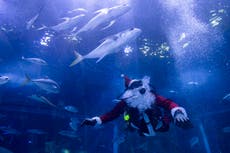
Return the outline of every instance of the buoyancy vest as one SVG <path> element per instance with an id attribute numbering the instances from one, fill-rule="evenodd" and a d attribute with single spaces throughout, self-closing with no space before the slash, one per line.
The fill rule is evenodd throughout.
<path id="1" fill-rule="evenodd" d="M 158 106 L 154 105 L 150 108 L 152 109 L 148 109 L 143 112 L 138 112 L 140 111 L 136 108 L 131 107 L 127 106 L 125 109 L 124 118 L 127 123 L 128 127 L 129 128 L 138 130 L 141 135 L 150 136 L 154 136 L 156 131 L 162 127 L 165 124 L 163 120 L 162 120 L 165 114 Z"/>

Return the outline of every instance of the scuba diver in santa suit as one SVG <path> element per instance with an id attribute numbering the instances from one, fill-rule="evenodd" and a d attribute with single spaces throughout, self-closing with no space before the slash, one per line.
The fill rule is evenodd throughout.
<path id="1" fill-rule="evenodd" d="M 123 94 L 118 98 L 118 102 L 112 110 L 102 115 L 91 118 L 86 118 L 81 124 L 81 126 L 89 125 L 92 126 L 103 124 L 107 122 L 111 121 L 117 118 L 124 113 L 124 120 L 126 121 L 128 129 L 138 131 L 140 135 L 147 136 L 154 136 L 158 132 L 165 132 L 169 130 L 170 121 L 174 120 L 174 123 L 179 127 L 186 129 L 193 127 L 188 117 L 185 109 L 177 104 L 171 100 L 157 94 L 153 89 L 150 84 L 150 77 L 146 76 L 139 80 L 135 79 L 131 80 L 127 76 L 123 76 L 125 81 L 125 86 L 126 88 Z"/>

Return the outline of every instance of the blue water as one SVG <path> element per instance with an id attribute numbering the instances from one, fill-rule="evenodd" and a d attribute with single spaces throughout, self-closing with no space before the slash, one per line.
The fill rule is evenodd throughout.
<path id="1" fill-rule="evenodd" d="M 230 100 L 222 98 L 230 93 L 230 0 L 224 0 L 209 1 L 205 0 L 144 0 L 71 0 L 67 1 L 57 0 L 0 0 L 0 76 L 9 76 L 9 81 L 0 86 L 0 146 L 8 149 L 15 153 L 117 153 L 181 153 L 230 153 L 230 146 L 230 121 L 228 117 L 230 113 Z M 143 137 L 136 134 L 129 134 L 124 141 L 122 137 L 123 122 L 122 117 L 99 128 L 86 127 L 79 128 L 80 122 L 85 118 L 100 115 L 108 111 L 116 104 L 113 100 L 125 90 L 124 83 L 121 73 L 133 78 L 140 79 L 146 75 L 151 77 L 151 81 L 158 93 L 173 100 L 185 108 L 194 126 L 191 130 L 184 130 L 177 127 L 172 123 L 169 132 L 161 133 L 154 137 Z M 95 11 L 105 8 L 110 8 L 121 4 L 127 4 L 131 7 L 130 11 L 115 19 L 115 23 L 106 29 L 102 30 L 109 22 L 99 26 L 93 30 L 82 33 L 77 36 L 77 40 L 71 40 L 72 28 L 59 32 L 55 31 L 49 28 L 63 21 L 63 17 L 72 17 L 82 14 L 86 14 L 75 27 L 77 31 L 96 15 Z M 107 37 L 133 27 L 139 28 L 143 31 L 138 38 L 122 47 L 115 53 L 105 56 L 100 62 L 96 63 L 96 59 L 85 59 L 73 67 L 68 67 L 75 58 L 74 49 L 83 56 L 90 52 L 102 43 Z M 22 85 L 28 74 L 32 79 L 47 78 L 54 80 L 59 84 L 61 90 L 58 94 L 46 92 L 32 83 Z M 73 137 L 61 135 L 60 130 L 74 131 L 69 125 L 71 118 L 75 118 L 76 122 L 76 130 Z M 22 60 L 22 56 L 27 58 L 34 57 L 40 58 L 46 61 L 49 65 L 43 66 Z M 27 98 L 32 95 L 43 96 L 57 107 Z M 78 110 L 76 114 L 63 108 L 69 105 L 73 106 Z M 26 28 L 27 22 L 38 14 L 38 17 L 30 27 Z M 31 129 L 37 129 L 45 133 L 42 134 L 27 132 Z M 13 129 L 18 131 L 10 134 L 5 133 L 4 129 Z M 114 139 L 118 137 L 121 142 L 117 145 Z M 38 31 L 44 24 L 47 28 Z M 77 11 L 67 12 L 81 7 Z"/>

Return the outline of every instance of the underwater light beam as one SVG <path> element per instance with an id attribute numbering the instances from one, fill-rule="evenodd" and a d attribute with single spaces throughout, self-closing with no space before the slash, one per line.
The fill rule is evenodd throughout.
<path id="1" fill-rule="evenodd" d="M 168 37 L 170 42 L 170 44 L 174 51 L 174 54 L 176 58 L 180 58 L 180 56 L 184 56 L 187 52 L 188 51 L 184 48 L 190 47 L 191 48 L 193 46 L 191 45 L 188 46 L 188 44 L 195 44 L 198 46 L 202 46 L 203 40 L 198 38 L 203 36 L 204 34 L 208 32 L 207 26 L 198 19 L 195 14 L 194 9 L 195 4 L 194 0 L 186 0 L 188 1 L 180 0 L 166 0 L 161 2 L 166 10 L 170 16 L 169 18 L 173 18 L 175 22 L 170 22 L 172 23 L 169 27 Z M 194 53 L 193 55 L 197 53 L 196 49 L 192 49 Z M 198 49 L 202 50 L 202 47 Z"/>

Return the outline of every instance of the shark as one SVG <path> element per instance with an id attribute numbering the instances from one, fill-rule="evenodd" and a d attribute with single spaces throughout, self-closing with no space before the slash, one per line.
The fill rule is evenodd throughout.
<path id="1" fill-rule="evenodd" d="M 76 36 L 81 33 L 85 31 L 91 31 L 98 27 L 99 26 L 104 24 L 109 23 L 109 26 L 106 27 L 109 27 L 116 22 L 114 20 L 128 12 L 132 8 L 127 4 L 122 4 L 124 5 L 120 5 L 109 8 L 104 8 L 99 10 L 94 13 L 98 14 L 95 16 L 90 20 L 79 30 L 74 34 Z M 104 29 L 106 29 L 105 27 Z"/>
<path id="2" fill-rule="evenodd" d="M 95 62 L 97 63 L 103 59 L 106 56 L 110 54 L 118 52 L 118 51 L 128 43 L 132 42 L 134 40 L 141 34 L 142 30 L 138 28 L 131 28 L 126 30 L 125 30 L 113 35 L 106 38 L 104 40 L 99 46 L 86 55 L 83 56 L 79 53 L 75 51 L 74 52 L 76 58 L 69 66 L 71 67 L 77 64 L 83 60 L 86 59 L 92 59 L 96 58 L 99 59 Z"/>
<path id="3" fill-rule="evenodd" d="M 50 27 L 50 29 L 51 29 L 58 32 L 63 31 L 70 29 L 75 28 L 78 23 L 79 23 L 81 18 L 85 16 L 85 14 L 82 14 L 75 16 L 71 18 L 67 17 L 61 18 L 65 20 L 64 21 L 56 25 Z"/>

